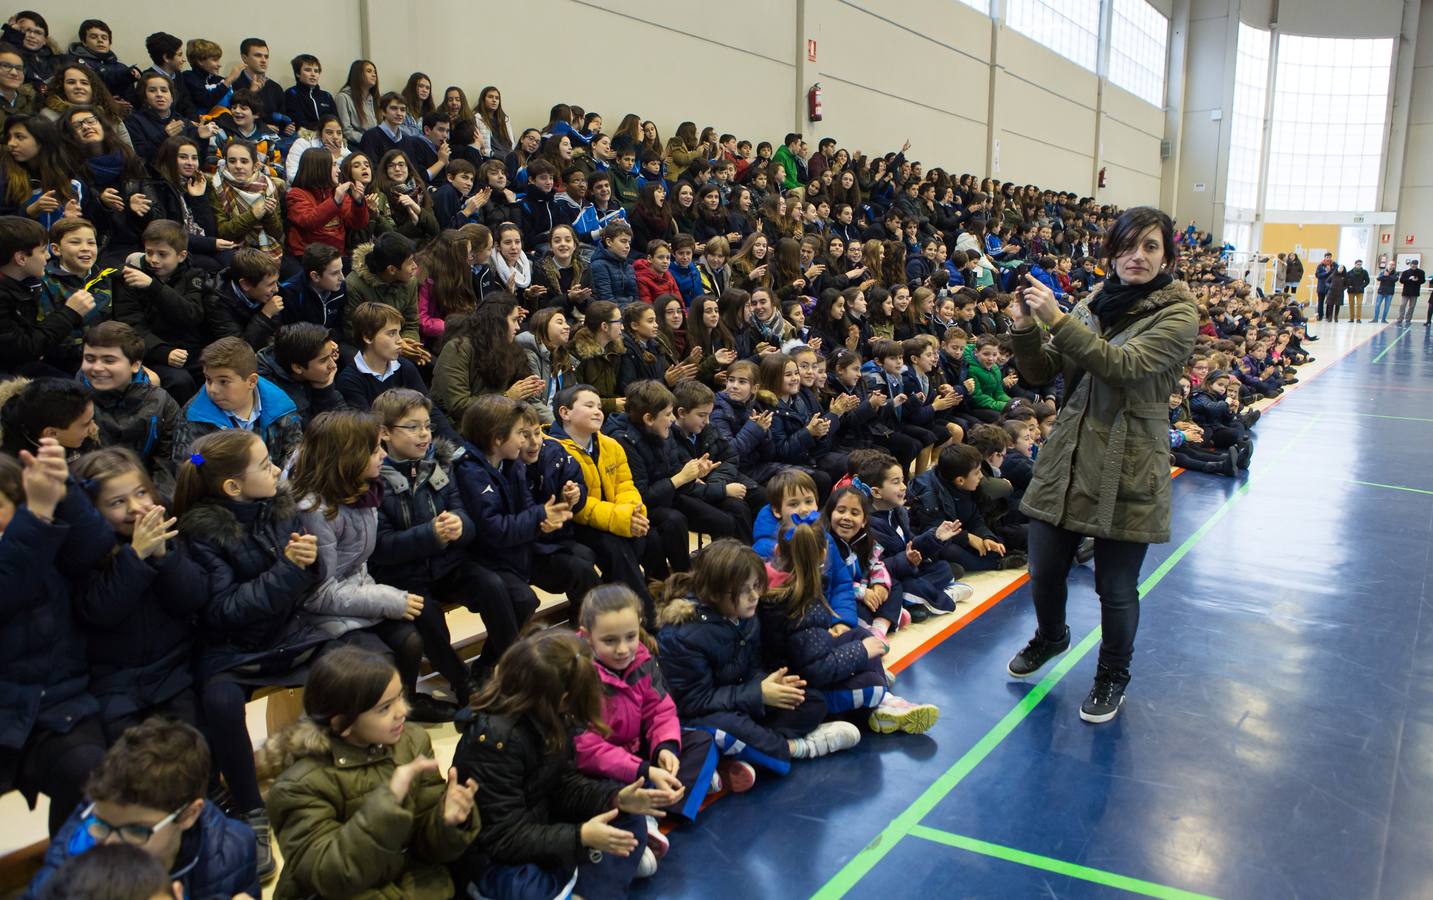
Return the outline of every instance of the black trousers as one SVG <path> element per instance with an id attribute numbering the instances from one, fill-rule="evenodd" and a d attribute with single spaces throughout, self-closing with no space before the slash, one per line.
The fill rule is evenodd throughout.
<path id="1" fill-rule="evenodd" d="M 685 572 L 690 568 L 689 522 L 683 511 L 671 507 L 657 508 L 648 507 L 647 514 L 651 528 L 646 538 L 642 562 L 647 575 L 653 579 L 663 579 L 672 573 Z"/>
<path id="2" fill-rule="evenodd" d="M 1148 548 L 1147 544 L 1096 538 L 1094 559 L 1096 588 L 1101 604 L 1102 640 L 1098 666 L 1127 679 L 1139 617 L 1138 581 L 1141 565 Z M 1085 535 L 1032 519 L 1029 528 L 1029 566 L 1031 586 L 1040 634 L 1051 640 L 1060 638 L 1066 630 L 1067 581 L 1076 550 Z"/>
<path id="3" fill-rule="evenodd" d="M 68 732 L 60 733 L 36 725 L 20 749 L 0 749 L 0 775 L 6 790 L 17 789 L 28 795 L 43 794 L 50 798 L 48 821 L 49 834 L 53 837 L 83 798 L 85 782 L 91 772 L 102 760 L 106 745 L 99 717 L 90 716 L 75 724 Z"/>
<path id="4" fill-rule="evenodd" d="M 574 525 L 574 536 L 579 544 L 586 546 L 593 552 L 604 583 L 616 582 L 625 584 L 643 600 L 644 620 L 650 625 L 655 625 L 655 603 L 647 585 L 647 578 L 637 560 L 642 556 L 647 538 L 628 538 L 582 525 Z M 653 530 L 657 527 L 654 521 Z"/>
<path id="5" fill-rule="evenodd" d="M 600 581 L 597 569 L 597 557 L 592 548 L 568 539 L 553 553 L 535 552 L 532 559 L 530 575 L 533 585 L 547 592 L 565 594 L 569 601 L 569 620 L 575 624 L 579 622 L 581 606 L 585 597 Z"/>

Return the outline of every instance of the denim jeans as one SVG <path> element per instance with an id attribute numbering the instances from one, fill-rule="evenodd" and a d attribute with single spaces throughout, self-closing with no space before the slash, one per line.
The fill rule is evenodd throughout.
<path id="1" fill-rule="evenodd" d="M 1096 590 L 1101 601 L 1102 641 L 1099 656 L 1099 667 L 1127 675 L 1139 619 L 1138 585 L 1140 568 L 1148 548 L 1147 544 L 1096 538 L 1094 559 Z M 1057 639 L 1066 629 L 1067 581 L 1076 550 L 1084 535 L 1032 519 L 1029 529 L 1029 570 L 1039 632 L 1048 639 Z"/>
<path id="2" fill-rule="evenodd" d="M 1375 299 L 1374 310 L 1372 321 L 1379 322 L 1386 322 L 1388 313 L 1391 306 L 1392 298 L 1392 294 L 1377 294 Z"/>

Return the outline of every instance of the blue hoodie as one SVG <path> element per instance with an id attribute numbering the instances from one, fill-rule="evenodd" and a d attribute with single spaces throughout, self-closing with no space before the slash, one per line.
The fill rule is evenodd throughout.
<path id="1" fill-rule="evenodd" d="M 854 628 L 859 626 L 852 576 L 831 534 L 823 532 L 827 538 L 827 551 L 823 583 L 827 600 L 834 614 L 834 622 L 839 622 Z M 759 511 L 753 527 L 753 549 L 764 559 L 771 559 L 776 549 L 778 526 L 777 520 L 771 506 L 767 505 Z"/>
<path id="2" fill-rule="evenodd" d="M 259 377 L 256 388 L 259 398 L 259 414 L 253 430 L 266 444 L 271 460 L 282 468 L 301 441 L 304 424 L 295 404 L 285 391 L 263 377 Z M 183 409 L 174 437 L 173 450 L 176 461 L 188 458 L 194 440 L 206 434 L 235 427 L 228 414 L 219 408 L 202 387 Z"/>

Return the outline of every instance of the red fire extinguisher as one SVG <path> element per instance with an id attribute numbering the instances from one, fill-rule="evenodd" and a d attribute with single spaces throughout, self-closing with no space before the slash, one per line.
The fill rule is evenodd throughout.
<path id="1" fill-rule="evenodd" d="M 822 89 L 819 82 L 813 85 L 808 92 L 808 117 L 811 122 L 822 122 L 823 114 Z"/>
<path id="2" fill-rule="evenodd" d="M 1107 187 L 1107 169 L 1102 167 L 1099 171 L 1098 176 L 1098 182 L 1097 180 L 1098 187 L 1102 189 Z"/>

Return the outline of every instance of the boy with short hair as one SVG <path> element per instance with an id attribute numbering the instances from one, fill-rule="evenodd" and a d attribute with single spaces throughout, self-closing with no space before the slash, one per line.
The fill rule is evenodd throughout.
<path id="1" fill-rule="evenodd" d="M 404 318 L 398 310 L 386 304 L 365 302 L 353 309 L 349 321 L 354 339 L 360 348 L 355 354 L 350 364 L 341 371 L 336 380 L 336 387 L 349 407 L 362 410 L 371 408 L 373 401 L 384 391 L 394 388 L 409 388 L 425 395 L 429 393 L 420 373 L 412 361 L 403 356 L 403 341 L 400 331 Z M 432 415 L 437 434 L 456 443 L 458 438 L 447 417 L 435 406 Z"/>
<path id="2" fill-rule="evenodd" d="M 401 150 L 406 154 L 411 165 L 422 168 L 415 157 L 417 139 L 403 133 L 401 127 L 407 115 L 406 102 L 400 93 L 389 91 L 377 99 L 376 112 L 380 121 L 365 131 L 357 144 L 357 149 L 365 154 L 372 162 L 375 169 L 385 154 L 393 150 Z M 419 175 L 417 171 L 409 173 L 415 177 Z"/>
<path id="3" fill-rule="evenodd" d="M 423 364 L 432 358 L 421 344 L 419 325 L 417 264 L 415 258 L 415 246 L 412 240 L 394 231 L 378 235 L 371 245 L 357 248 L 353 254 L 352 269 L 346 281 L 347 295 L 345 316 L 351 318 L 356 308 L 363 303 L 383 304 L 398 310 L 402 317 L 401 354 Z"/>
<path id="4" fill-rule="evenodd" d="M 114 318 L 132 326 L 146 340 L 145 363 L 158 374 L 162 385 L 181 405 L 194 395 L 202 378 L 198 355 L 210 339 L 210 305 L 206 273 L 188 264 L 187 235 L 183 225 L 171 220 L 156 220 L 145 227 L 142 236 L 144 259 L 138 268 L 126 264 L 114 289 L 113 306 Z"/>
<path id="5" fill-rule="evenodd" d="M 637 150 L 630 146 L 624 146 L 616 152 L 616 161 L 610 171 L 610 176 L 613 195 L 623 208 L 629 208 L 639 200 L 639 187 L 636 172 Z"/>
<path id="6" fill-rule="evenodd" d="M 485 199 L 473 190 L 476 177 L 476 169 L 471 162 L 463 159 L 454 159 L 448 163 L 444 171 L 445 176 L 444 183 L 433 191 L 432 202 L 434 214 L 441 227 L 455 229 L 475 220 L 479 209 Z"/>
<path id="7" fill-rule="evenodd" d="M 296 56 L 290 61 L 296 84 L 286 90 L 284 111 L 298 128 L 313 131 L 317 131 L 321 117 L 325 115 L 337 115 L 336 104 L 331 94 L 319 87 L 319 79 L 322 69 L 319 59 L 310 54 L 304 53 Z"/>
<path id="8" fill-rule="evenodd" d="M 252 348 L 240 337 L 231 336 L 218 339 L 206 347 L 200 356 L 205 386 L 185 406 L 176 430 L 173 450 L 175 462 L 188 458 L 193 442 L 203 435 L 221 430 L 240 429 L 255 433 L 265 442 L 271 461 L 282 469 L 302 441 L 303 423 L 294 404 L 283 390 L 257 374 L 257 358 Z"/>
<path id="9" fill-rule="evenodd" d="M 81 288 L 46 316 L 42 311 L 43 280 L 49 256 L 49 242 L 43 228 L 33 220 L 17 216 L 0 216 L 0 371 L 12 374 L 47 374 L 72 375 L 74 370 L 65 371 L 60 365 L 73 356 L 72 334 L 82 327 L 85 317 L 96 307 L 94 296 Z"/>
<path id="10" fill-rule="evenodd" d="M 971 391 L 970 404 L 972 408 L 992 411 L 998 414 L 1009 404 L 1010 398 L 1004 389 L 1004 376 L 999 365 L 999 342 L 994 334 L 981 334 L 976 340 L 974 345 L 966 347 L 967 376 L 975 381 L 975 388 Z"/>
<path id="11" fill-rule="evenodd" d="M 521 224 L 523 236 L 523 246 L 530 252 L 545 254 L 549 247 L 551 230 L 559 224 L 572 224 L 575 218 L 569 205 L 556 203 L 554 186 L 557 173 L 556 167 L 548 160 L 539 158 L 529 162 L 527 169 L 528 178 L 526 192 L 521 203 Z"/>
<path id="12" fill-rule="evenodd" d="M 765 560 L 770 560 L 775 552 L 779 533 L 798 524 L 809 524 L 821 529 L 816 483 L 807 471 L 789 466 L 767 480 L 765 492 L 768 503 L 758 511 L 753 528 L 753 550 Z M 852 628 L 859 627 L 853 583 L 842 556 L 829 532 L 825 532 L 828 541 L 823 574 L 824 594 L 832 610 L 832 625 L 839 623 Z"/>
<path id="13" fill-rule="evenodd" d="M 78 41 L 71 43 L 66 54 L 70 59 L 97 73 L 112 95 L 123 98 L 132 90 L 134 79 L 129 66 L 119 61 L 113 50 L 113 36 L 111 28 L 102 20 L 90 18 L 82 21 L 77 30 Z"/>
<path id="14" fill-rule="evenodd" d="M 269 344 L 280 324 L 280 316 L 284 303 L 278 291 L 279 264 L 264 251 L 251 247 L 240 247 L 234 251 L 230 267 L 216 277 L 216 297 L 213 305 L 211 331 L 218 336 L 241 336 L 257 351 Z"/>
<path id="15" fill-rule="evenodd" d="M 672 244 L 672 260 L 669 270 L 681 293 L 684 305 L 689 309 L 695 299 L 703 294 L 703 281 L 700 269 L 693 261 L 695 250 L 695 238 L 689 234 L 679 233 L 674 238 Z"/>
<path id="16" fill-rule="evenodd" d="M 180 412 L 178 403 L 159 386 L 150 381 L 142 365 L 144 340 L 130 325 L 112 320 L 90 327 L 84 335 L 79 379 L 91 389 L 95 422 L 102 447 L 123 446 L 135 451 L 164 494 L 170 494 L 173 483 L 173 440 Z"/>
<path id="17" fill-rule="evenodd" d="M 43 288 L 39 298 L 40 315 L 42 319 L 67 303 L 78 292 L 86 292 L 93 298 L 94 308 L 84 315 L 82 327 L 72 332 L 66 348 L 60 349 L 50 361 L 55 367 L 69 371 L 78 367 L 83 330 L 111 318 L 111 310 L 113 289 L 111 276 L 119 270 L 98 264 L 99 242 L 96 227 L 84 218 L 60 218 L 50 229 L 50 258 L 42 280 Z"/>
<path id="18" fill-rule="evenodd" d="M 664 578 L 673 571 L 686 571 L 689 565 L 688 520 L 683 510 L 691 507 L 706 527 L 697 529 L 719 536 L 735 535 L 734 524 L 723 514 L 698 500 L 694 487 L 716 464 L 708 458 L 699 457 L 679 463 L 669 439 L 673 420 L 674 395 L 660 382 L 652 380 L 635 381 L 625 389 L 625 410 L 609 416 L 602 430 L 618 440 L 625 451 L 634 484 L 640 493 L 653 527 L 653 535 L 647 539 L 643 563 L 650 578 Z M 687 502 L 679 505 L 678 497 L 684 497 Z"/>
<path id="19" fill-rule="evenodd" d="M 305 427 L 318 413 L 345 408 L 347 405 L 335 385 L 339 347 L 323 326 L 308 322 L 298 322 L 278 329 L 271 345 L 258 352 L 258 370 L 261 377 L 266 378 L 282 390 L 294 404 Z"/>
<path id="20" fill-rule="evenodd" d="M 584 493 L 580 505 L 573 510 L 574 538 L 592 550 L 604 580 L 626 583 L 643 600 L 644 620 L 654 622 L 656 605 L 648 590 L 647 579 L 637 561 L 643 554 L 645 539 L 651 527 L 643 497 L 635 485 L 625 450 L 617 440 L 601 432 L 604 420 L 601 395 L 591 385 L 581 384 L 561 390 L 553 400 L 555 419 L 547 440 L 559 444 L 575 462 L 581 479 L 573 479 Z"/>
<path id="21" fill-rule="evenodd" d="M 716 464 L 702 480 L 691 486 L 706 505 L 716 508 L 732 519 L 737 527 L 733 536 L 743 540 L 751 534 L 755 514 L 766 504 L 765 492 L 759 483 L 743 474 L 738 468 L 738 453 L 710 424 L 716 397 L 710 387 L 694 378 L 679 381 L 673 392 L 675 418 L 669 440 L 674 445 L 678 462 L 705 457 Z M 702 528 L 701 513 L 682 507 L 697 530 L 717 536 L 715 532 Z"/>
<path id="22" fill-rule="evenodd" d="M 231 84 L 242 70 L 243 66 L 235 66 L 228 76 L 221 74 L 223 49 L 218 43 L 202 38 L 188 40 L 186 48 L 190 69 L 179 73 L 177 77 L 194 106 L 195 114 L 208 115 L 217 107 L 223 107 L 227 98 L 231 96 Z"/>
<path id="23" fill-rule="evenodd" d="M 174 111 L 180 116 L 186 119 L 192 119 L 195 113 L 194 105 L 183 84 L 178 77 L 182 71 L 186 61 L 183 41 L 176 36 L 163 32 L 155 32 L 145 38 L 145 48 L 153 64 L 149 71 L 159 72 L 167 77 L 170 83 Z"/>
<path id="24" fill-rule="evenodd" d="M 449 441 L 435 438 L 431 419 L 432 403 L 423 394 L 407 388 L 385 390 L 372 403 L 372 413 L 378 418 L 385 457 L 379 474 L 385 488 L 378 512 L 377 543 L 369 564 L 374 580 L 425 596 L 424 610 L 415 621 L 427 659 L 448 682 L 459 705 L 465 706 L 475 685 L 451 644 L 451 636 L 444 618 L 445 605 L 462 603 L 489 623 L 492 614 L 484 604 L 506 596 L 503 583 L 474 561 L 468 549 L 477 533 L 451 473 L 462 450 Z M 409 700 L 418 704 L 417 721 L 442 721 L 453 716 L 454 709 L 445 709 L 429 695 L 419 693 Z"/>
<path id="25" fill-rule="evenodd" d="M 282 284 L 283 301 L 282 320 L 285 324 L 308 322 L 323 326 L 342 352 L 341 365 L 346 365 L 356 349 L 351 346 L 349 333 L 345 326 L 347 296 L 341 251 L 331 245 L 320 242 L 311 242 L 306 248 L 301 260 L 301 274 L 295 278 Z"/>
<path id="26" fill-rule="evenodd" d="M 226 817 L 218 806 L 206 800 L 212 758 L 206 741 L 193 726 L 157 716 L 126 730 L 106 752 L 87 780 L 85 797 L 50 842 L 42 867 L 30 883 L 26 897 L 35 897 L 62 865 L 115 835 L 124 843 L 136 845 L 158 860 L 187 897 L 229 897 L 240 893 L 260 897 L 255 835 L 248 825 Z M 128 839 L 130 833 L 148 836 L 142 843 Z"/>
<path id="27" fill-rule="evenodd" d="M 1017 550 L 1008 550 L 986 523 L 975 495 L 983 476 L 981 452 L 969 444 L 956 444 L 943 449 L 934 468 L 915 478 L 912 484 L 911 519 L 916 528 L 929 527 L 943 521 L 959 521 L 963 528 L 963 536 L 946 543 L 947 551 L 942 557 L 970 571 L 1018 568 L 1026 564 L 1025 554 Z"/>
<path id="28" fill-rule="evenodd" d="M 943 615 L 953 611 L 960 600 L 968 598 L 973 592 L 968 586 L 959 584 L 955 579 L 963 574 L 946 560 L 946 548 L 957 540 L 963 528 L 962 520 L 951 518 L 914 525 L 905 506 L 907 492 L 904 469 L 889 455 L 873 454 L 863 459 L 856 475 L 872 502 L 874 513 L 868 528 L 883 550 L 882 557 L 891 576 L 902 587 L 907 605 L 921 605 L 929 615 Z"/>

